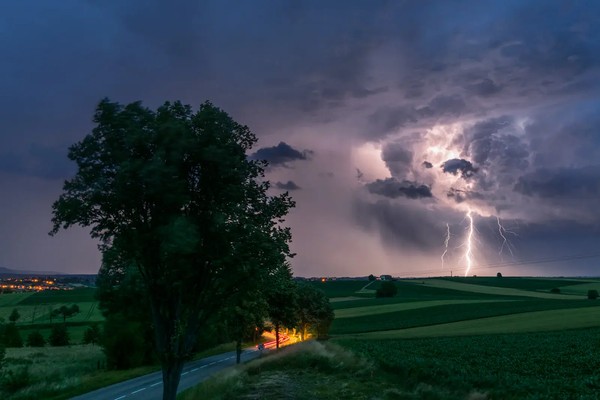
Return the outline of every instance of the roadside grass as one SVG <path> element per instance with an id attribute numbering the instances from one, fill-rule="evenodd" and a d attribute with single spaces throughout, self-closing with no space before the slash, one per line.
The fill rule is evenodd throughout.
<path id="1" fill-rule="evenodd" d="M 545 333 L 489 335 L 461 337 L 400 340 L 370 340 L 334 339 L 334 342 L 374 362 L 377 369 L 384 371 L 389 375 L 381 374 L 392 383 L 401 382 L 404 391 L 414 391 L 420 388 L 428 388 L 430 395 L 421 398 L 436 399 L 520 399 L 528 400 L 547 399 L 596 399 L 600 388 L 600 378 L 597 373 L 600 366 L 600 360 L 597 356 L 600 350 L 600 328 L 581 330 L 573 330 Z M 399 396 L 398 400 L 412 398 Z"/>
<path id="2" fill-rule="evenodd" d="M 574 329 L 594 328 L 600 326 L 600 307 L 591 307 L 562 309 L 513 314 L 487 318 L 482 318 L 463 321 L 426 326 L 419 326 L 414 328 L 372 332 L 355 334 L 350 336 L 368 339 L 390 339 L 457 336 L 470 335 L 490 335 L 512 333 L 567 331 Z"/>
<path id="3" fill-rule="evenodd" d="M 211 399 L 260 399 L 265 400 L 296 399 L 322 399 L 326 400 L 351 399 L 372 399 L 374 393 L 383 392 L 381 384 L 389 384 L 376 375 L 372 363 L 356 356 L 352 353 L 332 344 L 311 341 L 284 348 L 276 353 L 223 372 L 178 396 L 178 400 Z M 394 397 L 381 397 L 388 400 Z"/>
<path id="4" fill-rule="evenodd" d="M 585 300 L 574 301 L 544 300 L 533 299 L 521 301 L 505 301 L 495 302 L 435 305 L 431 307 L 423 308 L 409 309 L 381 314 L 372 314 L 346 318 L 334 319 L 329 333 L 334 335 L 382 331 L 402 329 L 478 319 L 497 316 L 526 313 L 537 311 L 584 308 L 591 308 L 600 310 L 596 302 Z"/>
<path id="5" fill-rule="evenodd" d="M 25 386 L 17 390 L 7 390 L 0 385 L 0 399 L 13 400 L 63 400 L 116 383 L 159 370 L 160 366 L 147 366 L 126 370 L 105 370 L 105 357 L 100 346 L 92 345 L 76 345 L 63 347 L 25 348 L 8 348 L 6 356 L 6 364 L 1 373 L 2 380 L 9 374 L 17 375 L 26 369 L 27 381 Z"/>

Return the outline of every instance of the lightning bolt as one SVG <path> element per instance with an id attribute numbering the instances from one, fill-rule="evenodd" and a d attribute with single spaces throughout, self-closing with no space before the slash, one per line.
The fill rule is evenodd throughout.
<path id="1" fill-rule="evenodd" d="M 512 247 L 513 247 L 510 241 L 507 237 L 507 234 L 511 234 L 517 236 L 517 234 L 516 233 L 506 229 L 502 224 L 500 218 L 496 217 L 497 219 L 498 231 L 503 241 L 499 251 L 499 255 L 502 255 L 504 248 L 506 247 L 512 256 L 514 257 L 513 250 L 512 252 Z"/>
<path id="2" fill-rule="evenodd" d="M 450 238 L 450 230 L 448 222 L 446 225 L 447 229 L 446 235 L 444 243 L 445 249 L 442 255 L 441 254 L 442 271 L 444 268 L 444 258 L 448 251 L 449 242 Z"/>
<path id="3" fill-rule="evenodd" d="M 468 276 L 471 269 L 473 263 L 472 254 L 473 245 L 474 225 L 471 208 L 469 208 L 466 214 L 465 218 L 469 221 L 469 225 L 467 231 L 467 236 L 465 242 L 466 248 L 464 258 L 465 258 L 467 267 L 466 266 L 465 277 Z"/>

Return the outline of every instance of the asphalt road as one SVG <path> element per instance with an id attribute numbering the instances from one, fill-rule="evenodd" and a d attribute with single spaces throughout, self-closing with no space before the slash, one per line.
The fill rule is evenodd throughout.
<path id="1" fill-rule="evenodd" d="M 72 400 L 132 400 L 136 399 L 153 400 L 162 400 L 162 373 L 159 371 L 150 374 L 119 383 L 91 392 L 72 398 Z M 220 370 L 236 365 L 235 360 L 235 351 L 209 357 L 186 364 L 183 370 L 178 390 L 179 392 L 196 385 Z M 261 354 L 255 349 L 245 349 L 242 354 L 241 361 L 244 362 L 257 358 Z"/>

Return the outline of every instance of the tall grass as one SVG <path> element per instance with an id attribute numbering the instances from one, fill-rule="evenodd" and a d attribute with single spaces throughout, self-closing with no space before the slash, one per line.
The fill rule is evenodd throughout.
<path id="1" fill-rule="evenodd" d="M 147 367 L 126 371 L 106 371 L 104 354 L 99 346 L 89 345 L 79 345 L 64 347 L 24 348 L 7 348 L 5 367 L 1 371 L 2 383 L 12 376 L 26 372 L 28 379 L 27 385 L 16 390 L 6 385 L 0 385 L 0 399 L 7 400 L 54 400 L 67 399 L 76 395 L 156 370 L 156 367 Z"/>

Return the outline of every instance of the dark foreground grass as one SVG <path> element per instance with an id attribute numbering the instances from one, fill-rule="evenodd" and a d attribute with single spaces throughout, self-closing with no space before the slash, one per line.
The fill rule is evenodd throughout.
<path id="1" fill-rule="evenodd" d="M 356 317 L 335 319 L 331 327 L 330 334 L 335 335 L 370 332 L 400 329 L 476 319 L 497 316 L 537 311 L 587 307 L 595 307 L 599 306 L 598 302 L 586 300 L 564 300 L 531 299 L 527 300 L 506 301 L 490 303 L 457 304 L 437 306 L 432 307 Z"/>
<path id="2" fill-rule="evenodd" d="M 485 399 L 597 399 L 600 392 L 600 359 L 598 355 L 600 348 L 600 328 L 593 329 L 543 333 L 400 340 L 364 340 L 336 339 L 336 343 L 375 363 L 377 369 L 388 372 L 390 382 L 401 382 L 402 388 L 409 392 L 425 387 L 430 388 L 430 399 L 463 399 L 467 397 Z"/>

